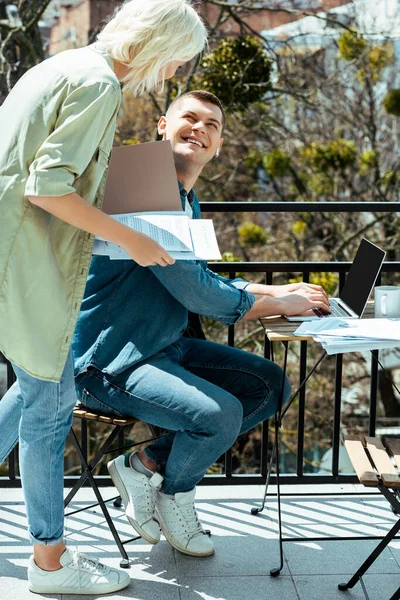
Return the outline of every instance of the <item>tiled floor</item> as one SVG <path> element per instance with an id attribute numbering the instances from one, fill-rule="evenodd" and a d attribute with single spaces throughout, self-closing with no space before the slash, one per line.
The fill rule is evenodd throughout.
<path id="1" fill-rule="evenodd" d="M 299 496 L 299 487 L 285 487 L 282 492 L 294 495 L 283 497 L 284 534 L 288 537 L 304 537 L 304 541 L 284 543 L 284 569 L 278 578 L 269 577 L 269 569 L 278 566 L 277 519 L 276 498 L 270 496 L 264 513 L 255 517 L 250 514 L 251 507 L 258 505 L 263 489 L 257 486 L 198 487 L 197 506 L 202 523 L 211 530 L 216 549 L 215 556 L 205 559 L 195 559 L 175 552 L 164 539 L 154 547 L 140 540 L 127 546 L 132 564 L 130 570 L 132 583 L 126 590 L 109 596 L 114 599 L 129 598 L 140 600 L 355 600 L 365 598 L 360 582 L 348 592 L 338 592 L 337 585 L 349 578 L 378 543 L 374 540 L 306 541 L 313 536 L 340 536 L 383 535 L 396 519 L 385 500 L 378 495 L 360 495 L 365 490 L 357 486 L 338 486 L 303 486 Z M 21 491 L 0 489 L 0 600 L 41 598 L 27 591 L 26 567 L 30 549 L 25 537 L 26 522 Z M 92 509 L 68 518 L 66 524 L 68 543 L 115 566 L 119 565 L 119 555 L 99 509 Z M 400 585 L 400 540 L 392 543 L 379 557 L 363 579 L 370 600 L 388 600 Z M 132 533 L 122 510 L 111 507 L 111 513 L 123 538 L 131 537 Z M 90 490 L 82 490 L 75 505 L 80 507 L 93 501 Z M 113 496 L 114 490 L 102 488 L 103 497 Z"/>

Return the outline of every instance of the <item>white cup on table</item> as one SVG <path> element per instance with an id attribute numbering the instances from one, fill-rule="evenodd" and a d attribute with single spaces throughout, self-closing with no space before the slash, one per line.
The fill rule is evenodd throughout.
<path id="1" fill-rule="evenodd" d="M 389 318 L 400 317 L 400 287 L 394 286 L 377 286 L 374 291 L 375 307 L 375 317 L 380 318 Z"/>

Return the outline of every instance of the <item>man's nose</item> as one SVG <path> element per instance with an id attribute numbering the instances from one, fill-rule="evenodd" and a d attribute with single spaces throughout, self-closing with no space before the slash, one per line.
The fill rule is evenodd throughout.
<path id="1" fill-rule="evenodd" d="M 192 127 L 193 131 L 194 130 L 205 132 L 206 130 L 205 124 L 201 121 L 197 121 L 199 122 L 194 123 Z"/>

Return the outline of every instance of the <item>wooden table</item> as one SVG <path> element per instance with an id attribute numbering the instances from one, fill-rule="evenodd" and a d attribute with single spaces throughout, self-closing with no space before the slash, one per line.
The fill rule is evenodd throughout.
<path id="1" fill-rule="evenodd" d="M 270 342 L 279 341 L 283 342 L 286 341 L 311 341 L 313 338 L 309 336 L 295 336 L 294 332 L 299 326 L 301 322 L 288 321 L 284 316 L 273 316 L 269 317 L 261 318 L 260 321 Z M 374 301 L 369 301 L 362 318 L 374 318 Z"/>

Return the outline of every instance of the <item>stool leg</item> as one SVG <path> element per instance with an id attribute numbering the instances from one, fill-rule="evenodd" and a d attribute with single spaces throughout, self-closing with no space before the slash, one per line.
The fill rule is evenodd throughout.
<path id="1" fill-rule="evenodd" d="M 357 583 L 367 570 L 395 536 L 400 529 L 400 518 L 392 528 L 381 541 L 375 549 L 360 567 L 347 583 L 338 584 L 338 589 L 342 591 L 348 590 L 348 589 L 353 587 Z"/>
<path id="2" fill-rule="evenodd" d="M 77 442 L 76 449 L 85 471 L 87 479 L 88 479 L 91 486 L 108 525 L 115 542 L 120 552 L 122 558 L 119 565 L 123 568 L 129 568 L 130 564 L 128 555 L 125 549 L 108 511 L 108 510 L 100 493 L 91 471 L 91 466 L 88 464 L 79 444 Z M 72 436 L 76 439 L 76 435 L 71 427 Z"/>

